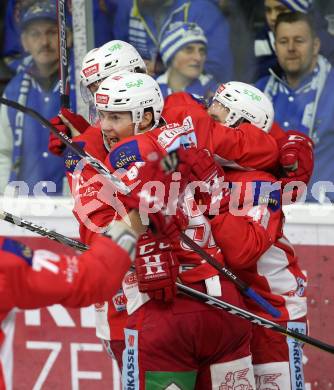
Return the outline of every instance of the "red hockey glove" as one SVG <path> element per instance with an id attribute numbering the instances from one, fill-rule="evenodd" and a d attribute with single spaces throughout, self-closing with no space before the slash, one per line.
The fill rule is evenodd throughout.
<path id="1" fill-rule="evenodd" d="M 175 172 L 178 162 L 177 155 L 174 153 L 163 158 L 156 156 L 156 161 L 151 161 L 141 164 L 134 164 L 128 169 L 127 176 L 132 183 L 131 188 L 131 194 L 125 195 L 118 193 L 117 196 L 127 210 L 138 209 L 143 224 L 151 227 L 155 233 L 159 233 L 163 235 L 171 234 L 174 235 L 178 229 L 183 230 L 188 224 L 188 219 L 180 208 L 182 200 L 182 196 L 186 182 L 185 178 L 179 172 Z M 126 177 L 124 181 L 127 185 Z"/>
<path id="2" fill-rule="evenodd" d="M 148 293 L 150 297 L 157 300 L 161 300 L 165 302 L 171 302 L 176 294 L 177 291 L 175 283 L 179 272 L 179 263 L 175 255 L 172 253 L 171 248 L 168 244 L 160 240 L 157 240 L 148 235 L 143 235 L 139 245 L 138 256 L 136 257 L 135 264 L 137 278 L 139 291 L 144 293 Z"/>
<path id="3" fill-rule="evenodd" d="M 208 150 L 191 148 L 183 151 L 180 158 L 184 161 L 184 163 L 191 167 L 190 180 L 192 182 L 201 182 L 200 187 L 196 187 L 195 192 L 195 199 L 198 203 L 206 206 L 205 215 L 216 215 L 229 209 L 230 192 L 228 183 L 224 181 L 225 173 L 222 167 L 217 164 L 212 155 Z"/>
<path id="4" fill-rule="evenodd" d="M 307 185 L 312 175 L 314 164 L 314 160 L 313 149 L 314 145 L 311 139 L 304 134 L 297 131 L 287 131 L 285 137 L 280 139 L 278 142 L 280 153 L 280 163 L 286 174 L 286 176 L 281 178 L 283 186 L 292 181 L 302 181 Z"/>
<path id="5" fill-rule="evenodd" d="M 70 137 L 84 133 L 85 131 L 90 125 L 82 116 L 74 113 L 66 108 L 61 108 L 59 115 L 51 119 L 50 122 L 58 131 L 63 133 Z M 50 133 L 49 142 L 48 148 L 50 152 L 60 157 L 63 153 L 65 148 L 65 144 L 58 138 L 52 133 Z"/>

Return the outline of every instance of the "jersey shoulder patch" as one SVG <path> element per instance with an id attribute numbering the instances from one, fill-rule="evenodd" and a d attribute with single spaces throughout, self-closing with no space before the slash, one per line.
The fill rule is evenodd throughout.
<path id="1" fill-rule="evenodd" d="M 254 206 L 259 205 L 267 205 L 267 207 L 273 211 L 280 210 L 281 206 L 281 191 L 277 187 L 277 183 L 273 183 L 266 181 L 254 181 L 253 184 L 253 188 Z"/>
<path id="2" fill-rule="evenodd" d="M 143 160 L 139 149 L 138 140 L 131 140 L 117 147 L 110 152 L 109 157 L 109 161 L 111 165 L 114 169 L 127 168 L 134 162 L 142 162 Z"/>
<path id="3" fill-rule="evenodd" d="M 21 258 L 30 266 L 32 265 L 33 251 L 32 249 L 22 243 L 12 239 L 5 238 L 3 241 L 2 250 L 13 254 Z"/>
<path id="4" fill-rule="evenodd" d="M 78 155 L 72 150 L 68 148 L 67 149 L 65 155 L 65 168 L 67 172 L 73 173 L 77 165 L 81 159 L 82 158 Z M 81 141 L 77 142 L 75 142 L 76 145 L 83 149 L 85 145 L 85 142 Z"/>

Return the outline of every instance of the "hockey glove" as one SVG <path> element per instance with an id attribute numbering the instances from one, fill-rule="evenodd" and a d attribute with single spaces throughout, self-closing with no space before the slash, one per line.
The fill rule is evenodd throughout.
<path id="1" fill-rule="evenodd" d="M 187 182 L 179 172 L 175 172 L 178 162 L 177 155 L 174 153 L 163 158 L 156 156 L 154 161 L 149 161 L 145 163 L 133 164 L 128 171 L 126 176 L 131 178 L 131 194 L 125 195 L 118 193 L 117 196 L 127 210 L 135 209 L 139 211 L 143 225 L 149 226 L 154 232 L 164 235 L 174 235 L 177 231 L 182 230 L 188 225 L 188 219 L 181 209 L 182 195 L 185 185 Z M 124 181 L 127 185 L 126 177 Z"/>
<path id="2" fill-rule="evenodd" d="M 74 113 L 66 108 L 61 108 L 59 115 L 51 119 L 50 122 L 58 131 L 59 133 L 62 132 L 69 137 L 73 137 L 80 134 L 84 133 L 85 131 L 90 125 L 82 116 Z M 50 133 L 49 142 L 48 148 L 50 152 L 58 156 L 62 156 L 65 149 L 65 144 L 57 137 L 52 133 Z"/>
<path id="3" fill-rule="evenodd" d="M 135 261 L 135 265 L 139 291 L 144 293 L 148 293 L 152 299 L 161 300 L 165 302 L 171 302 L 176 294 L 177 289 L 175 284 L 179 271 L 179 263 L 175 255 L 172 253 L 171 248 L 168 243 L 155 239 L 148 235 L 143 235 L 139 247 L 139 253 Z M 142 251 L 145 255 L 141 253 Z"/>
<path id="4" fill-rule="evenodd" d="M 222 167 L 217 164 L 212 155 L 208 150 L 191 148 L 192 149 L 187 149 L 180 155 L 184 163 L 191 167 L 190 177 L 190 181 L 193 182 L 195 199 L 197 203 L 205 206 L 205 215 L 209 216 L 218 214 L 228 210 L 230 197 L 230 192 L 228 183 L 224 181 L 225 173 Z"/>

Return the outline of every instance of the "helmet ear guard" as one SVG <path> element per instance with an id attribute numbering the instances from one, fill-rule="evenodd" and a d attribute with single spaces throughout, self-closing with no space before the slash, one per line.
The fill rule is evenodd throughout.
<path id="1" fill-rule="evenodd" d="M 274 111 L 272 103 L 269 99 L 263 92 L 251 85 L 240 82 L 230 82 L 221 85 L 216 92 L 213 100 L 216 100 L 229 109 L 229 113 L 225 121 L 226 124 L 232 127 L 236 126 L 243 120 L 245 120 L 267 132 L 269 132 L 273 122 L 274 116 Z"/>

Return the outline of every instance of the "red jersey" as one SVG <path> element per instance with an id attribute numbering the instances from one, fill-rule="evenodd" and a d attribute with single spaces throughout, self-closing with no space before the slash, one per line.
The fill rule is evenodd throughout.
<path id="1" fill-rule="evenodd" d="M 230 211 L 222 214 L 211 220 L 213 235 L 217 243 L 222 250 L 227 265 L 243 280 L 257 292 L 282 312 L 281 321 L 287 321 L 301 318 L 306 315 L 307 310 L 305 292 L 306 278 L 299 268 L 296 255 L 292 246 L 283 234 L 284 215 L 282 211 L 281 191 L 279 186 L 270 188 L 268 185 L 276 182 L 276 178 L 265 172 L 254 171 L 250 172 L 244 172 L 229 170 L 225 176 L 233 185 L 230 206 Z M 275 321 L 250 299 L 246 298 L 246 303 L 250 311 Z"/>
<path id="2" fill-rule="evenodd" d="M 0 240 L 1 253 L 0 276 L 0 289 L 2 298 L 0 302 L 0 312 L 7 311 L 14 307 L 18 307 L 22 309 L 32 309 L 51 305 L 57 303 L 69 307 L 84 307 L 110 298 L 120 288 L 122 279 L 132 264 L 127 252 L 110 239 L 103 236 L 97 236 L 90 249 L 80 256 L 61 255 L 45 250 L 37 250 L 33 252 L 30 248 L 13 240 L 2 238 Z"/>

